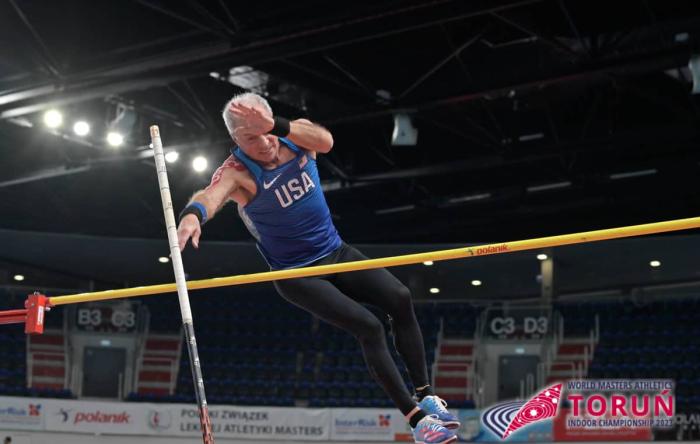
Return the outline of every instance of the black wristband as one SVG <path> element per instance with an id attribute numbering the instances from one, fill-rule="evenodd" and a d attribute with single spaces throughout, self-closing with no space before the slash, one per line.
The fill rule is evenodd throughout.
<path id="1" fill-rule="evenodd" d="M 272 119 L 274 119 L 274 125 L 272 129 L 269 133 L 278 137 L 285 137 L 289 135 L 290 131 L 290 121 L 282 117 L 276 116 Z"/>
<path id="2" fill-rule="evenodd" d="M 201 209 L 196 205 L 188 205 L 183 209 L 179 215 L 179 221 L 181 221 L 186 215 L 190 214 L 194 214 L 198 219 L 200 224 L 203 224 L 206 220 L 205 216 L 202 213 Z"/>

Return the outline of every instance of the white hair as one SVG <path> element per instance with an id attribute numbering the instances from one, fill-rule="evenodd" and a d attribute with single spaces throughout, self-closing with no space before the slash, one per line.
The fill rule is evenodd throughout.
<path id="1" fill-rule="evenodd" d="M 229 111 L 229 107 L 233 104 L 256 105 L 260 105 L 272 115 L 272 110 L 267 100 L 263 97 L 257 94 L 249 92 L 247 92 L 236 95 L 227 102 L 222 112 L 222 116 L 229 133 L 234 139 L 234 130 L 238 124 L 233 114 Z"/>

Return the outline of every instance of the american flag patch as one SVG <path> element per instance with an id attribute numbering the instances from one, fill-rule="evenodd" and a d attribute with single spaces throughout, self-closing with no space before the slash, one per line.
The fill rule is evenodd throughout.
<path id="1" fill-rule="evenodd" d="M 299 161 L 299 167 L 302 168 L 306 165 L 308 161 L 306 153 Z"/>

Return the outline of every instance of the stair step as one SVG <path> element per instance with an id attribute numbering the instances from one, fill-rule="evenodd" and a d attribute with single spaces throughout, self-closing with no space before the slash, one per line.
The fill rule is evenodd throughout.
<path id="1" fill-rule="evenodd" d="M 63 347 L 64 343 L 63 335 L 50 335 L 43 334 L 36 336 L 31 336 L 30 343 L 30 347 L 36 345 L 48 345 L 59 346 Z"/>
<path id="2" fill-rule="evenodd" d="M 468 378 L 464 376 L 460 377 L 448 376 L 443 376 L 439 375 L 435 377 L 435 385 L 441 389 L 449 387 L 467 387 L 469 382 Z"/>
<path id="3" fill-rule="evenodd" d="M 176 351 L 170 351 L 166 350 L 166 351 L 149 350 L 145 352 L 142 359 L 152 359 L 165 360 L 169 360 L 173 361 L 178 359 L 178 355 Z"/>
<path id="4" fill-rule="evenodd" d="M 459 371 L 438 371 L 436 375 L 436 377 L 458 377 L 465 378 L 469 377 L 469 372 L 465 370 L 461 370 Z"/>
<path id="5" fill-rule="evenodd" d="M 557 354 L 556 359 L 556 361 L 582 361 L 586 359 L 586 355 L 584 354 L 580 354 L 564 353 L 562 354 Z"/>
<path id="6" fill-rule="evenodd" d="M 170 393 L 169 389 L 165 388 L 147 387 L 139 387 L 138 391 L 137 392 L 142 395 L 147 394 L 160 395 L 164 395 L 166 396 L 170 394 Z"/>
<path id="7" fill-rule="evenodd" d="M 56 361 L 65 362 L 65 354 L 61 353 L 48 353 L 38 352 L 36 353 L 32 353 L 32 356 L 35 361 L 39 360 L 44 361 Z"/>
<path id="8" fill-rule="evenodd" d="M 138 384 L 139 390 L 142 388 L 156 388 L 169 390 L 171 386 L 170 383 L 166 382 L 156 381 L 145 381 Z"/>
<path id="9" fill-rule="evenodd" d="M 41 376 L 50 376 L 63 378 L 65 375 L 65 369 L 63 366 L 57 367 L 59 366 L 54 366 L 34 365 L 32 368 L 32 377 Z"/>
<path id="10" fill-rule="evenodd" d="M 444 389 L 436 389 L 436 395 L 448 401 L 462 401 L 467 400 L 472 398 L 464 389 L 452 389 L 446 388 Z"/>
<path id="11" fill-rule="evenodd" d="M 583 366 L 584 361 L 556 361 L 551 364 L 550 370 L 552 371 L 559 370 L 568 370 L 572 369 L 572 365 L 573 363 L 575 369 L 576 368 L 580 365 Z"/>
<path id="12" fill-rule="evenodd" d="M 472 346 L 474 342 L 474 340 L 472 339 L 458 338 L 443 338 L 442 344 L 449 345 L 468 345 Z"/>
<path id="13" fill-rule="evenodd" d="M 179 337 L 177 339 L 173 338 L 172 339 L 160 338 L 150 338 L 146 340 L 145 348 L 149 353 L 155 351 L 173 351 L 177 352 L 180 346 L 181 340 Z"/>
<path id="14" fill-rule="evenodd" d="M 38 383 L 39 384 L 58 384 L 63 386 L 64 381 L 64 377 L 46 376 L 32 376 L 32 387 L 36 387 Z"/>
<path id="15" fill-rule="evenodd" d="M 575 344 L 584 344 L 588 345 L 590 342 L 590 337 L 565 337 L 561 343 L 562 345 Z"/>
<path id="16" fill-rule="evenodd" d="M 63 390 L 64 386 L 63 382 L 57 383 L 56 383 L 37 382 L 33 383 L 32 388 L 37 389 L 46 389 L 59 390 Z"/>
<path id="17" fill-rule="evenodd" d="M 546 379 L 546 383 L 549 384 L 556 382 L 563 382 L 572 378 L 563 377 L 551 376 L 551 375 Z"/>
<path id="18" fill-rule="evenodd" d="M 584 354 L 586 349 L 589 348 L 589 344 L 569 344 L 565 343 L 559 345 L 558 351 L 557 355 L 564 354 Z"/>
<path id="19" fill-rule="evenodd" d="M 146 358 L 145 355 L 141 363 L 145 366 L 147 365 L 150 366 L 168 366 L 172 365 L 173 360 L 177 357 L 175 355 L 171 358 L 161 358 L 163 357 L 155 358 Z"/>
<path id="20" fill-rule="evenodd" d="M 39 359 L 33 359 L 32 361 L 32 365 L 35 366 L 58 367 L 63 368 L 65 367 L 65 362 L 63 361 L 55 361 Z"/>
<path id="21" fill-rule="evenodd" d="M 470 364 L 472 361 L 472 355 L 440 355 L 439 360 L 439 365 L 445 363 L 455 363 Z"/>
<path id="22" fill-rule="evenodd" d="M 172 380 L 174 376 L 171 372 L 163 371 L 155 371 L 143 370 L 139 372 L 139 383 L 147 381 L 157 381 L 168 382 Z"/>
<path id="23" fill-rule="evenodd" d="M 473 345 L 470 344 L 466 345 L 452 345 L 442 344 L 440 347 L 440 356 L 449 355 L 462 355 L 471 356 L 473 349 Z"/>
<path id="24" fill-rule="evenodd" d="M 460 362 L 448 363 L 440 362 L 437 366 L 437 371 L 440 372 L 463 371 L 467 371 L 471 368 L 472 362 Z"/>

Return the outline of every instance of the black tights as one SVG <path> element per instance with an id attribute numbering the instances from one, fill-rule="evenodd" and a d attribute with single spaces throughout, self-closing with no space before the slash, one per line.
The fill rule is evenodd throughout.
<path id="1" fill-rule="evenodd" d="M 275 281 L 274 285 L 281 296 L 290 302 L 310 312 L 319 318 L 354 335 L 360 343 L 369 371 L 404 415 L 410 413 L 416 405 L 405 385 L 389 351 L 382 322 L 360 303 L 367 303 L 378 307 L 390 317 L 395 346 L 405 363 L 414 387 L 420 387 L 429 384 L 422 335 L 414 312 L 410 293 L 407 287 L 385 269 L 374 269 L 314 277 Z M 317 265 L 366 259 L 364 255 L 351 246 L 343 244 L 337 251 L 313 264 Z"/>

